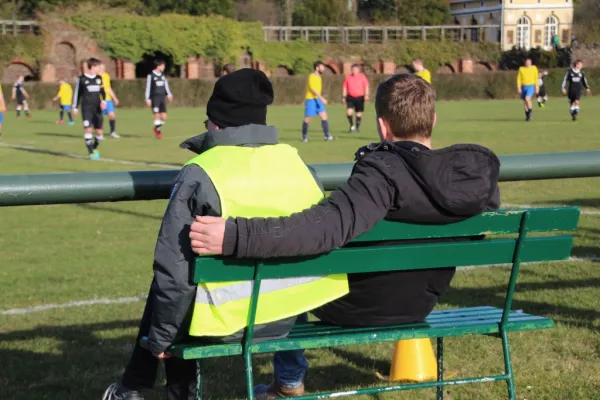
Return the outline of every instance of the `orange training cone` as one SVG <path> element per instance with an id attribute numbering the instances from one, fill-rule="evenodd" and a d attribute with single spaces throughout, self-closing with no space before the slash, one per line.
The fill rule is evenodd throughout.
<path id="1" fill-rule="evenodd" d="M 401 340 L 396 342 L 390 372 L 390 381 L 420 382 L 433 380 L 437 379 L 437 364 L 430 339 L 425 338 L 419 339 Z"/>

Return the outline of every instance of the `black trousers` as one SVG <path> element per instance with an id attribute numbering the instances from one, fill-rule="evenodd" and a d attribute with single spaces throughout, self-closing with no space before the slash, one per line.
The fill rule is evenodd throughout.
<path id="1" fill-rule="evenodd" d="M 145 349 L 140 346 L 140 339 L 149 334 L 153 309 L 151 292 L 147 299 L 138 334 L 136 340 L 134 349 L 129 362 L 122 377 L 122 384 L 129 389 L 140 391 L 150 389 L 154 386 L 156 379 L 159 361 L 151 352 Z M 164 361 L 167 381 L 166 390 L 168 400 L 195 400 L 196 375 L 195 360 L 183 360 L 176 358 L 171 358 Z"/>

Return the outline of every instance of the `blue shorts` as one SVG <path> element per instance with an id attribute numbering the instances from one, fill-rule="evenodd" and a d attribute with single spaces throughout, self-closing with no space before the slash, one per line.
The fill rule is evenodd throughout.
<path id="1" fill-rule="evenodd" d="M 530 98 L 535 96 L 535 85 L 525 85 L 521 87 L 522 92 L 521 95 L 521 99 L 523 99 L 523 100 L 528 97 Z"/>
<path id="2" fill-rule="evenodd" d="M 4 113 L 0 112 L 0 124 L 4 123 L 3 122 L 3 114 Z"/>
<path id="3" fill-rule="evenodd" d="M 63 111 L 68 112 L 70 112 L 71 108 L 71 105 L 61 105 L 60 107 Z"/>
<path id="4" fill-rule="evenodd" d="M 115 112 L 115 105 L 113 100 L 106 100 L 106 107 L 103 112 L 104 115 L 107 115 L 112 112 Z"/>
<path id="5" fill-rule="evenodd" d="M 326 111 L 325 106 L 321 100 L 319 99 L 310 99 L 305 101 L 305 117 L 313 117 L 318 115 L 321 113 Z"/>

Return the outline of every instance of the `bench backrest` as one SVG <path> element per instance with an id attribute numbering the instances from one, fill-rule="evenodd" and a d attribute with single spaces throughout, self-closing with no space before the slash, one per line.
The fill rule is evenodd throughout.
<path id="1" fill-rule="evenodd" d="M 558 232 L 571 232 L 576 230 L 580 212 L 578 207 L 544 208 L 501 210 L 485 213 L 461 222 L 444 225 L 421 225 L 382 221 L 370 231 L 355 239 L 350 245 L 320 256 L 257 260 L 239 260 L 216 257 L 197 257 L 194 278 L 195 283 L 255 280 L 252 305 L 249 311 L 249 328 L 253 325 L 261 280 L 294 277 L 326 275 L 330 274 L 396 271 L 471 266 L 493 264 L 513 264 L 507 290 L 503 320 L 504 324 L 510 310 L 520 263 L 564 260 L 569 258 L 573 242 L 572 235 L 547 235 Z M 448 238 L 485 236 L 485 240 L 442 241 Z"/>

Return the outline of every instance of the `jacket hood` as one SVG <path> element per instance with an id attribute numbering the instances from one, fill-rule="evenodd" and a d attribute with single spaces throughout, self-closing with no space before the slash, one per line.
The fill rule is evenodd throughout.
<path id="1" fill-rule="evenodd" d="M 278 136 L 276 127 L 263 125 L 251 124 L 238 127 L 232 127 L 219 130 L 214 130 L 189 138 L 180 144 L 180 148 L 187 149 L 197 154 L 205 152 L 217 146 L 244 146 L 255 147 L 263 145 L 272 145 L 278 143 Z"/>
<path id="2" fill-rule="evenodd" d="M 412 146 L 412 142 L 387 143 L 392 151 L 400 155 L 409 172 L 433 204 L 451 215 L 460 216 L 472 216 L 490 209 L 490 205 L 499 203 L 498 181 L 500 168 L 500 161 L 492 151 L 482 146 L 470 144 L 459 144 L 437 150 L 431 150 L 417 144 Z"/>

